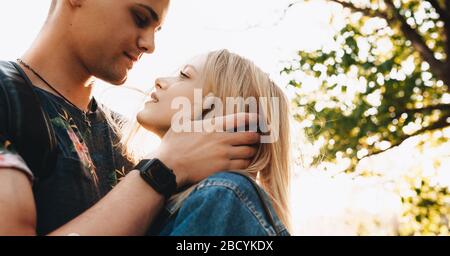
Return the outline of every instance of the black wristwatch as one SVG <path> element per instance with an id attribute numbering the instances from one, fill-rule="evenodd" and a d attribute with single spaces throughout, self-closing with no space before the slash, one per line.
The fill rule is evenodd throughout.
<path id="1" fill-rule="evenodd" d="M 135 168 L 140 171 L 141 177 L 154 189 L 161 194 L 167 199 L 177 191 L 176 177 L 172 170 L 169 168 L 157 158 L 151 159 L 141 160 Z"/>

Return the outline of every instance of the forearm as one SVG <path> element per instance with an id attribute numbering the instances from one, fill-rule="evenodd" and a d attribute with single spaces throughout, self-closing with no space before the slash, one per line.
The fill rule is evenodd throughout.
<path id="1" fill-rule="evenodd" d="M 149 186 L 140 176 L 138 171 L 132 171 L 111 191 L 100 201 L 91 208 L 67 224 L 48 235 L 61 235 L 78 234 L 82 236 L 111 235 L 143 235 L 162 207 L 164 203 L 164 198 Z"/>

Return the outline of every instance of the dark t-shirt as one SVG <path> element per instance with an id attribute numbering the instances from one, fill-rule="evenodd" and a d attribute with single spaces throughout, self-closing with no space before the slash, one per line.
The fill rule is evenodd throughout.
<path id="1" fill-rule="evenodd" d="M 94 98 L 91 102 L 89 113 L 85 115 L 82 111 L 74 107 L 61 98 L 36 87 L 35 91 L 39 97 L 43 108 L 49 116 L 56 135 L 58 145 L 56 165 L 51 175 L 33 186 L 37 212 L 37 233 L 41 235 L 46 234 L 62 226 L 92 206 L 110 191 L 117 183 L 134 165 L 121 154 L 122 150 L 118 143 L 119 137 L 110 126 L 107 121 L 105 107 L 97 103 Z M 6 112 L 4 99 L 0 99 L 0 167 L 9 167 L 25 172 L 33 182 L 33 171 L 28 168 L 24 160 L 14 150 L 14 142 L 6 139 L 10 136 L 6 133 Z"/>

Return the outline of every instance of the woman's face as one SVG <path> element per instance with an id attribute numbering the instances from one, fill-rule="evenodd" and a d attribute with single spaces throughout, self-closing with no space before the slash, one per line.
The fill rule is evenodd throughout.
<path id="1" fill-rule="evenodd" d="M 138 122 L 146 129 L 155 133 L 160 136 L 163 136 L 171 126 L 172 117 L 178 112 L 180 111 L 180 108 L 172 108 L 172 103 L 176 99 L 182 99 L 180 97 L 190 102 L 191 106 L 191 120 L 195 119 L 194 112 L 194 107 L 199 107 L 194 105 L 194 93 L 196 89 L 202 90 L 202 97 L 208 93 L 203 88 L 203 68 L 206 61 L 207 55 L 202 55 L 193 59 L 183 66 L 175 76 L 171 77 L 164 77 L 156 79 L 155 84 L 155 88 L 151 94 L 150 100 L 146 102 L 143 110 L 138 113 L 137 118 Z"/>

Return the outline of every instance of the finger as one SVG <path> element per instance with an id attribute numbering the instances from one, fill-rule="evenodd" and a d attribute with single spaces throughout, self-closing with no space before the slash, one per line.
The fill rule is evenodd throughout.
<path id="1" fill-rule="evenodd" d="M 249 146 L 233 146 L 232 148 L 231 146 L 229 153 L 229 157 L 231 160 L 246 159 L 251 159 L 256 155 L 257 151 L 258 150 L 253 147 Z"/>
<path id="2" fill-rule="evenodd" d="M 240 159 L 238 160 L 231 160 L 230 163 L 229 170 L 244 170 L 248 168 L 251 162 L 250 160 L 246 159 Z"/>
<path id="3" fill-rule="evenodd" d="M 222 116 L 214 118 L 213 122 L 214 128 L 215 126 L 216 131 L 234 131 L 236 128 L 244 130 L 247 127 L 257 127 L 258 119 L 258 115 L 255 113 L 238 113 L 236 114 Z"/>
<path id="4" fill-rule="evenodd" d="M 260 142 L 260 134 L 259 134 L 255 132 L 235 132 L 231 133 L 224 133 L 220 135 L 226 138 L 225 139 L 226 143 L 228 143 L 233 146 L 250 145 L 256 144 Z"/>

